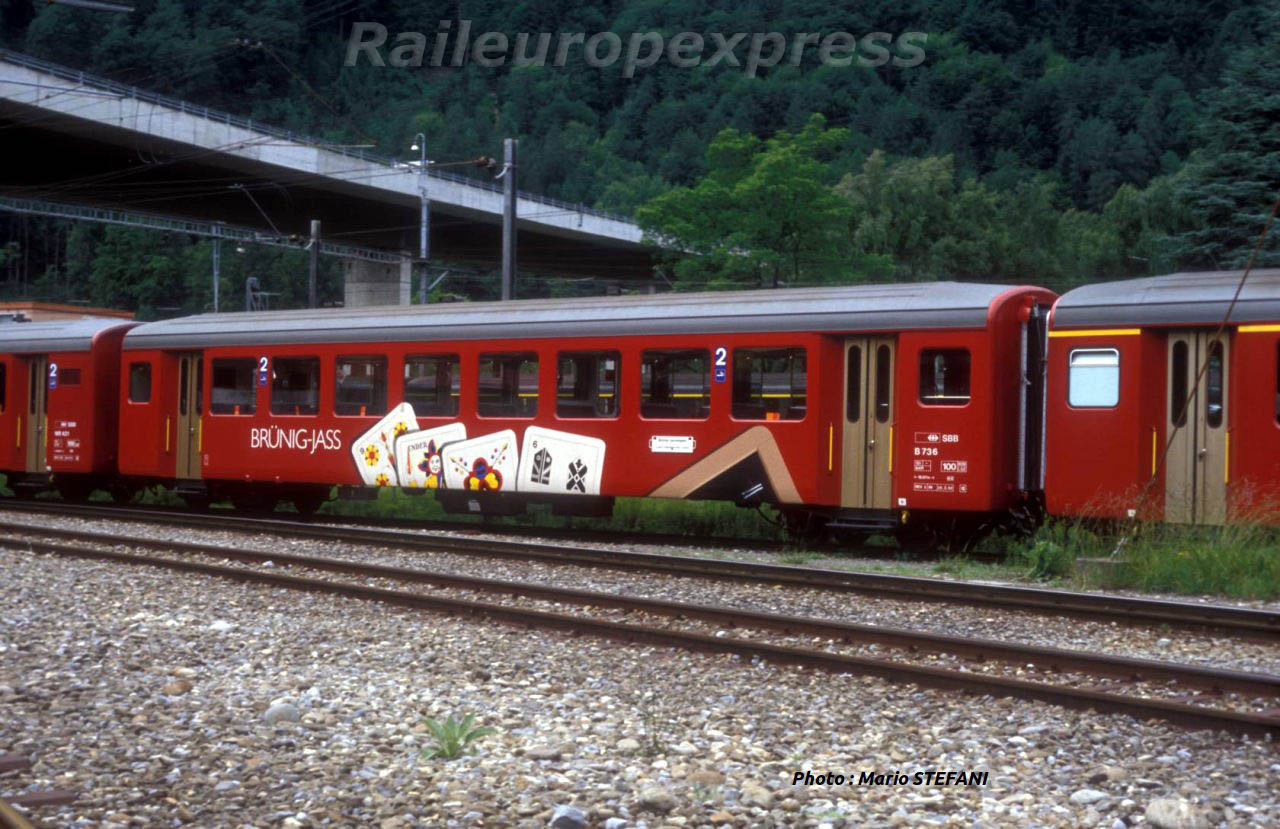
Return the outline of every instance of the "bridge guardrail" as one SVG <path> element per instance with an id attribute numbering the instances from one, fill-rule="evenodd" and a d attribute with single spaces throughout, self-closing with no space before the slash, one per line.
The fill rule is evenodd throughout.
<path id="1" fill-rule="evenodd" d="M 311 137 L 207 107 L 191 104 L 183 100 L 153 92 L 20 53 L 0 49 L 0 60 L 34 69 L 85 85 L 115 93 L 119 95 L 176 109 L 184 113 L 269 135 L 377 164 L 394 167 L 400 164 L 395 159 L 354 148 L 338 147 Z M 577 213 L 633 224 L 632 220 L 625 216 L 545 196 L 518 191 L 519 198 Z M 503 192 L 500 186 L 446 171 L 428 169 L 428 176 L 494 192 Z"/>

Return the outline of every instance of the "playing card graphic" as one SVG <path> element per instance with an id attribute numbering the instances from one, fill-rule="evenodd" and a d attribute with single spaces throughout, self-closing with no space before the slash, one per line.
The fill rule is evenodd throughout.
<path id="1" fill-rule="evenodd" d="M 419 429 L 411 404 L 401 402 L 358 439 L 352 443 L 352 453 L 362 480 L 368 486 L 391 486 L 399 483 L 395 466 L 394 443 L 397 437 Z"/>
<path id="2" fill-rule="evenodd" d="M 551 466 L 553 459 L 548 450 L 544 447 L 537 450 L 532 459 L 532 467 L 529 478 L 532 483 L 544 485 L 548 484 L 550 480 L 551 470 Z"/>
<path id="3" fill-rule="evenodd" d="M 444 472 L 444 482 L 448 488 L 480 492 L 489 491 L 510 491 L 516 489 L 513 481 L 518 469 L 518 452 L 515 432 L 510 429 L 450 444 L 443 448 Z"/>
<path id="4" fill-rule="evenodd" d="M 599 494 L 605 451 L 605 441 L 596 438 L 532 426 L 526 429 L 520 454 L 520 470 L 517 476 L 517 487 L 520 491 L 562 494 Z"/>
<path id="5" fill-rule="evenodd" d="M 446 444 L 466 440 L 466 429 L 463 423 L 453 423 L 402 435 L 395 442 L 395 464 L 401 487 L 435 489 L 444 487 L 444 458 L 442 451 Z"/>

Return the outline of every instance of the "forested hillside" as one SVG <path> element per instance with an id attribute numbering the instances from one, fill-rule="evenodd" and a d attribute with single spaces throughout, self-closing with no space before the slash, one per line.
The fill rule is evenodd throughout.
<path id="1" fill-rule="evenodd" d="M 1064 284 L 1174 269 L 1241 265 L 1280 187 L 1280 16 L 1266 3 L 1160 0 L 1141 3 L 959 2 L 728 2 L 722 0 L 622 3 L 409 2 L 405 0 L 137 0 L 134 14 L 96 14 L 56 5 L 5 5 L 4 46 L 336 141 L 372 141 L 386 155 L 403 155 L 415 132 L 424 132 L 436 160 L 499 154 L 503 136 L 521 139 L 521 188 L 636 215 L 652 236 L 704 255 L 670 260 L 663 268 L 687 287 L 877 279 L 982 278 Z M 422 32 L 428 41 L 466 19 L 473 33 L 618 32 L 624 45 L 632 32 L 781 33 L 923 33 L 924 60 L 915 66 L 822 66 L 816 48 L 753 73 L 727 63 L 682 68 L 665 59 L 646 67 L 592 66 L 574 49 L 563 66 L 547 65 L 376 66 L 366 58 L 344 67 L 352 24 L 369 20 L 387 27 L 386 57 L 401 31 Z M 120 263 L 102 263 L 140 232 L 96 228 L 69 233 L 73 243 L 47 264 L 55 274 L 29 274 L 25 287 L 122 304 L 131 302 L 104 282 L 122 279 Z M 177 257 L 199 258 L 200 244 L 170 241 L 132 268 L 151 268 L 163 291 Z M 146 307 L 208 303 L 197 280 L 170 297 L 132 298 Z M 6 232 L 11 271 L 16 222 L 1 216 Z M 1280 245 L 1272 239 L 1263 260 L 1280 264 Z M 288 256 L 271 254 L 284 273 Z"/>

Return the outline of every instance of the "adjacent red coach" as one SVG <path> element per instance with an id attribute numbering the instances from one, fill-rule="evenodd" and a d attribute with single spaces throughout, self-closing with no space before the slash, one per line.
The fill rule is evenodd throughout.
<path id="1" fill-rule="evenodd" d="M 529 501 L 549 501 L 565 512 L 607 509 L 611 496 L 729 499 L 744 504 L 777 503 L 795 528 L 829 525 L 854 533 L 963 514 L 988 516 L 1013 508 L 1039 480 L 1037 441 L 1040 403 L 1038 325 L 1054 295 L 1036 288 L 948 283 L 922 283 L 740 292 L 209 315 L 145 324 L 128 333 L 122 357 L 121 471 L 138 482 L 171 481 L 194 502 L 227 495 L 244 506 L 292 499 L 301 509 L 314 509 L 335 485 L 434 490 L 449 508 L 499 512 L 520 509 Z"/>
<path id="2" fill-rule="evenodd" d="M 1232 299 L 1241 283 L 1241 272 L 1186 273 L 1084 286 L 1064 294 L 1053 307 L 1048 344 L 1046 503 L 1051 514 L 1145 519 L 1194 524 L 1221 524 L 1232 518 L 1266 514 L 1274 518 L 1280 498 L 1276 469 L 1280 467 L 1280 269 L 1251 272 L 1233 308 Z"/>
<path id="3" fill-rule="evenodd" d="M 95 488 L 110 488 L 116 471 L 117 399 L 121 342 L 126 332 L 135 324 L 117 319 L 82 319 L 69 321 L 0 324 L 0 470 L 6 474 L 11 489 L 32 492 L 55 486 L 68 498 L 84 498 Z"/>

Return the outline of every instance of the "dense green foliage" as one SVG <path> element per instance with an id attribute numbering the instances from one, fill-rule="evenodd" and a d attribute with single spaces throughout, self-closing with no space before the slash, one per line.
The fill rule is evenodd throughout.
<path id="1" fill-rule="evenodd" d="M 381 153 L 404 156 L 414 133 L 425 132 L 432 157 L 446 161 L 498 154 L 504 136 L 521 138 L 522 189 L 636 215 L 654 236 L 701 257 L 672 259 L 664 270 L 683 287 L 886 279 L 975 278 L 1028 281 L 1063 287 L 1077 281 L 1243 263 L 1280 186 L 1280 54 L 1272 36 L 1280 19 L 1268 4 L 1243 0 L 1153 0 L 1143 5 L 872 1 L 847 7 L 797 0 L 741 4 L 714 0 L 566 3 L 249 0 L 137 0 L 135 14 L 113 15 L 45 4 L 6 6 L 2 42 L 9 47 L 335 141 L 374 141 Z M 472 32 L 534 33 L 648 32 L 776 32 L 926 33 L 925 59 L 919 66 L 823 66 L 811 48 L 796 67 L 785 61 L 754 73 L 726 64 L 681 68 L 663 59 L 628 76 L 622 61 L 598 69 L 573 49 L 565 66 L 373 66 L 368 59 L 343 67 L 352 23 L 375 20 L 389 30 L 385 57 L 402 31 L 421 31 L 431 43 L 442 20 L 472 20 Z M 123 229 L 68 235 L 62 253 L 43 258 L 11 246 L 22 234 L 10 217 L 0 223 L 0 269 L 24 268 L 23 290 L 150 308 L 207 306 L 207 246 Z M 273 268 L 295 268 L 289 254 L 273 253 Z M 1280 244 L 1272 238 L 1263 261 L 1280 262 Z M 291 291 L 284 275 L 269 290 Z"/>

